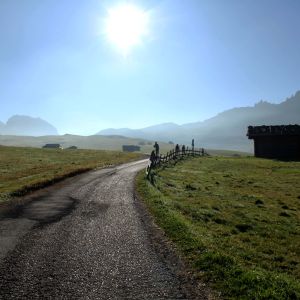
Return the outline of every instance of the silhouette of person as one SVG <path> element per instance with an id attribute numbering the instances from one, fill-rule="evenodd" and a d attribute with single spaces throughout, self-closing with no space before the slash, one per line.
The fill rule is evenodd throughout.
<path id="1" fill-rule="evenodd" d="M 156 141 L 154 145 L 155 151 L 155 155 L 158 156 L 159 156 L 159 146 L 157 142 Z"/>
<path id="2" fill-rule="evenodd" d="M 150 160 L 151 164 L 154 164 L 156 158 L 155 151 L 153 150 L 150 155 Z"/>
<path id="3" fill-rule="evenodd" d="M 182 153 L 185 154 L 185 145 L 182 145 Z"/>
<path id="4" fill-rule="evenodd" d="M 180 151 L 179 146 L 180 145 L 176 144 L 175 151 L 177 153 Z"/>
<path id="5" fill-rule="evenodd" d="M 192 139 L 192 149 L 194 152 L 194 139 Z"/>

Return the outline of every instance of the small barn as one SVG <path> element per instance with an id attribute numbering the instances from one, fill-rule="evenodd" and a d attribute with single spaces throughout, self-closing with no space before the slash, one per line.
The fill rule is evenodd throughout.
<path id="1" fill-rule="evenodd" d="M 268 126 L 264 125 L 262 126 L 249 126 L 247 135 L 249 139 L 254 139 L 254 153 L 256 157 L 276 159 L 289 160 L 300 160 L 300 125 L 274 125 Z"/>
<path id="2" fill-rule="evenodd" d="M 134 145 L 123 145 L 122 148 L 124 152 L 131 152 L 140 151 L 140 146 Z"/>
<path id="3" fill-rule="evenodd" d="M 56 149 L 63 149 L 63 147 L 59 144 L 46 144 L 41 148 Z"/>

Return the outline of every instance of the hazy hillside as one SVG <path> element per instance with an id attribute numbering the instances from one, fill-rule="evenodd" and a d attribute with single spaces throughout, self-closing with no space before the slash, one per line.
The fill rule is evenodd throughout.
<path id="1" fill-rule="evenodd" d="M 153 140 L 158 140 L 156 139 L 162 140 L 167 142 L 170 141 L 169 136 L 171 131 L 179 131 L 181 130 L 181 126 L 174 123 L 165 123 L 157 125 L 156 125 L 141 129 L 133 129 L 127 128 L 115 129 L 111 128 L 103 130 L 97 133 L 96 135 L 119 135 L 138 138 L 145 137 L 148 139 Z"/>
<path id="2" fill-rule="evenodd" d="M 246 107 L 234 108 L 223 112 L 210 119 L 200 122 L 185 124 L 181 126 L 173 123 L 169 123 L 158 125 L 136 130 L 126 129 L 119 130 L 113 129 L 100 131 L 98 134 L 120 134 L 121 131 L 123 135 L 148 139 L 155 139 L 167 142 L 171 140 L 177 143 L 181 143 L 190 144 L 193 137 L 197 146 L 208 148 L 247 151 L 253 151 L 253 142 L 247 139 L 246 135 L 248 125 L 255 125 L 300 124 L 300 91 L 293 96 L 287 99 L 283 102 L 279 104 L 272 104 L 266 101 L 260 101 L 252 107 Z"/>
<path id="3" fill-rule="evenodd" d="M 9 135 L 32 136 L 54 135 L 58 135 L 57 129 L 52 125 L 44 120 L 38 118 L 34 118 L 26 116 L 15 115 L 8 119 L 7 124 L 0 122 L 0 134 L 5 135 Z"/>
<path id="4" fill-rule="evenodd" d="M 196 147 L 203 147 L 207 149 L 215 149 L 236 150 L 249 152 L 253 152 L 253 141 L 247 139 L 246 134 L 248 125 L 263 125 L 300 124 L 300 91 L 293 96 L 278 104 L 272 104 L 266 101 L 260 101 L 252 107 L 243 107 L 230 109 L 204 121 L 180 125 L 173 123 L 166 123 L 152 126 L 140 129 L 131 129 L 127 128 L 102 130 L 95 135 L 86 137 L 82 136 L 70 135 L 58 136 L 56 128 L 47 122 L 39 118 L 34 118 L 26 116 L 14 116 L 9 119 L 6 124 L 0 122 L 0 144 L 10 146 L 27 146 L 40 147 L 47 143 L 61 143 L 63 147 L 66 147 L 74 145 L 84 149 L 96 149 L 121 150 L 122 144 L 136 144 L 143 143 L 147 144 L 149 140 L 154 141 L 164 142 L 164 149 L 168 149 L 171 147 L 166 143 L 171 142 L 189 145 L 194 137 Z M 142 145 L 142 151 L 151 152 L 152 146 Z M 35 139 L 34 136 L 41 136 Z"/>

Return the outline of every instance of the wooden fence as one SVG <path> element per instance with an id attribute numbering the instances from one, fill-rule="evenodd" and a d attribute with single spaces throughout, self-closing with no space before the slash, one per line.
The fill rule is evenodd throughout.
<path id="1" fill-rule="evenodd" d="M 160 155 L 149 159 L 149 163 L 146 170 L 147 178 L 149 179 L 151 172 L 152 169 L 162 166 L 171 162 L 177 161 L 177 160 L 187 156 L 207 156 L 208 154 L 205 150 L 204 148 L 195 148 L 191 149 L 187 148 L 184 150 L 181 149 L 177 151 L 174 149 L 170 151 L 165 155 Z"/>

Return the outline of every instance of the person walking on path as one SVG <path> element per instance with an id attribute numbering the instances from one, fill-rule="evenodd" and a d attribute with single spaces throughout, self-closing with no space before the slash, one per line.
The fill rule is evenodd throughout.
<path id="1" fill-rule="evenodd" d="M 155 150 L 155 154 L 157 158 L 159 155 L 159 146 L 157 142 L 155 142 L 154 146 Z"/>
<path id="2" fill-rule="evenodd" d="M 151 152 L 150 159 L 151 165 L 153 165 L 156 159 L 155 151 L 154 150 Z"/>
<path id="3" fill-rule="evenodd" d="M 182 145 L 182 153 L 185 154 L 185 145 Z"/>
<path id="4" fill-rule="evenodd" d="M 146 171 L 148 180 L 150 177 L 150 173 L 152 169 L 155 165 L 156 159 L 155 151 L 153 149 L 150 155 L 149 161 L 150 159 L 150 161 L 148 165 Z"/>

